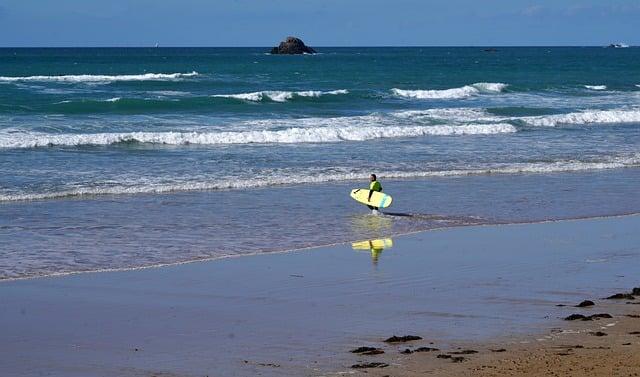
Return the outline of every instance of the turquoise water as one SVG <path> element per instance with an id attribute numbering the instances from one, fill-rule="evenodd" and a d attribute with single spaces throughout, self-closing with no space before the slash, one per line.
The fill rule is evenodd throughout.
<path id="1" fill-rule="evenodd" d="M 637 212 L 639 207 L 640 123 L 640 49 L 588 48 L 501 48 L 493 53 L 480 48 L 325 48 L 316 56 L 270 56 L 263 48 L 51 49 L 0 49 L 0 237 L 3 244 L 0 278 L 112 268 L 123 268 L 318 245 L 437 227 L 484 222 L 528 221 Z M 346 196 L 350 188 L 365 184 L 370 171 L 378 173 L 387 192 L 394 196 L 394 211 L 403 215 L 372 219 Z"/>

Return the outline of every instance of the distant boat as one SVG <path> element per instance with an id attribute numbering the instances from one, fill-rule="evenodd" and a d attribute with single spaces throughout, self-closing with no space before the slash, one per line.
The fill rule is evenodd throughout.
<path id="1" fill-rule="evenodd" d="M 155 48 L 158 48 L 159 47 L 159 43 L 156 43 L 155 46 Z"/>
<path id="2" fill-rule="evenodd" d="M 607 46 L 609 48 L 628 48 L 629 46 L 629 45 L 622 43 L 613 43 Z"/>

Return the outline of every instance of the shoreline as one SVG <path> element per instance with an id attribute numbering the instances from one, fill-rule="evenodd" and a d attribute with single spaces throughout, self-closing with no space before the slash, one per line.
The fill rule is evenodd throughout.
<path id="1" fill-rule="evenodd" d="M 303 252 L 316 249 L 327 248 L 342 246 L 362 241 L 358 239 L 326 244 L 282 250 L 268 251 L 261 251 L 243 254 L 236 254 L 211 257 L 153 265 L 103 269 L 80 271 L 74 271 L 41 275 L 12 278 L 0 279 L 0 288 L 3 283 L 8 282 L 48 278 L 63 278 L 67 276 L 81 275 L 84 274 L 137 271 L 142 270 L 170 267 L 202 262 L 212 262 L 222 260 L 247 257 L 253 257 L 263 255 L 273 255 Z M 633 212 L 619 214 L 568 218 L 552 219 L 536 221 L 508 222 L 479 223 L 473 224 L 460 224 L 448 226 L 444 226 L 395 234 L 383 234 L 378 238 L 390 238 L 403 237 L 423 233 L 459 228 L 475 228 L 480 227 L 511 226 L 581 221 L 615 218 L 640 216 L 640 212 Z"/>

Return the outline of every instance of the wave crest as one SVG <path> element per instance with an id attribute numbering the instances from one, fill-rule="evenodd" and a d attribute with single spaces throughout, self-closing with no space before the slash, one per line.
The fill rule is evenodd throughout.
<path id="1" fill-rule="evenodd" d="M 419 99 L 460 99 L 469 97 L 483 93 L 500 93 L 509 85 L 502 83 L 489 83 L 481 82 L 456 88 L 437 90 L 408 90 L 395 88 L 391 89 L 393 95 L 404 98 Z"/>
<path id="2" fill-rule="evenodd" d="M 609 123 L 613 124 L 618 123 L 636 123 L 640 122 L 640 110 L 594 110 L 588 111 L 563 114 L 518 118 L 526 124 L 533 126 L 553 127 L 564 124 L 572 125 L 573 124 L 587 124 L 600 123 L 605 124 Z"/>
<path id="3" fill-rule="evenodd" d="M 245 93 L 231 94 L 220 94 L 212 95 L 212 97 L 221 98 L 229 98 L 255 102 L 259 102 L 268 99 L 275 102 L 285 102 L 292 99 L 296 96 L 301 97 L 320 97 L 324 95 L 332 95 L 349 94 L 348 90 L 344 89 L 328 91 L 311 91 L 313 90 L 306 91 L 262 91 Z"/>
<path id="4" fill-rule="evenodd" d="M 584 85 L 585 88 L 592 90 L 606 90 L 607 88 L 607 86 L 605 85 Z"/>
<path id="5" fill-rule="evenodd" d="M 55 82 L 78 83 L 86 82 L 93 83 L 123 81 L 168 81 L 197 76 L 199 73 L 195 71 L 188 73 L 172 73 L 168 74 L 160 73 L 133 74 L 125 75 L 92 75 L 88 74 L 78 75 L 64 75 L 42 76 L 19 76 L 15 77 L 9 76 L 0 76 L 0 82 Z"/>
<path id="6" fill-rule="evenodd" d="M 234 132 L 135 132 L 113 133 L 75 134 L 51 134 L 35 132 L 18 132 L 6 133 L 0 136 L 0 148 L 31 148 L 51 146 L 107 145 L 132 142 L 173 145 L 187 145 L 191 144 L 204 145 L 269 143 L 315 143 L 349 141 L 361 141 L 382 138 L 417 137 L 422 136 L 475 135 L 484 135 L 517 132 L 516 128 L 509 124 L 464 124 L 466 125 L 410 126 L 365 127 L 357 126 L 305 127 L 290 128 L 282 130 L 273 130 Z"/>

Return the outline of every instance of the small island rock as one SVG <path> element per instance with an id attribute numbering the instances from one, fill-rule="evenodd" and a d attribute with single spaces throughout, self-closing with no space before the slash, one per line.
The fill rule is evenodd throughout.
<path id="1" fill-rule="evenodd" d="M 278 47 L 274 47 L 271 51 L 271 54 L 314 54 L 317 52 L 310 47 L 306 46 L 302 40 L 298 38 L 289 36 L 286 40 L 280 43 Z"/>

